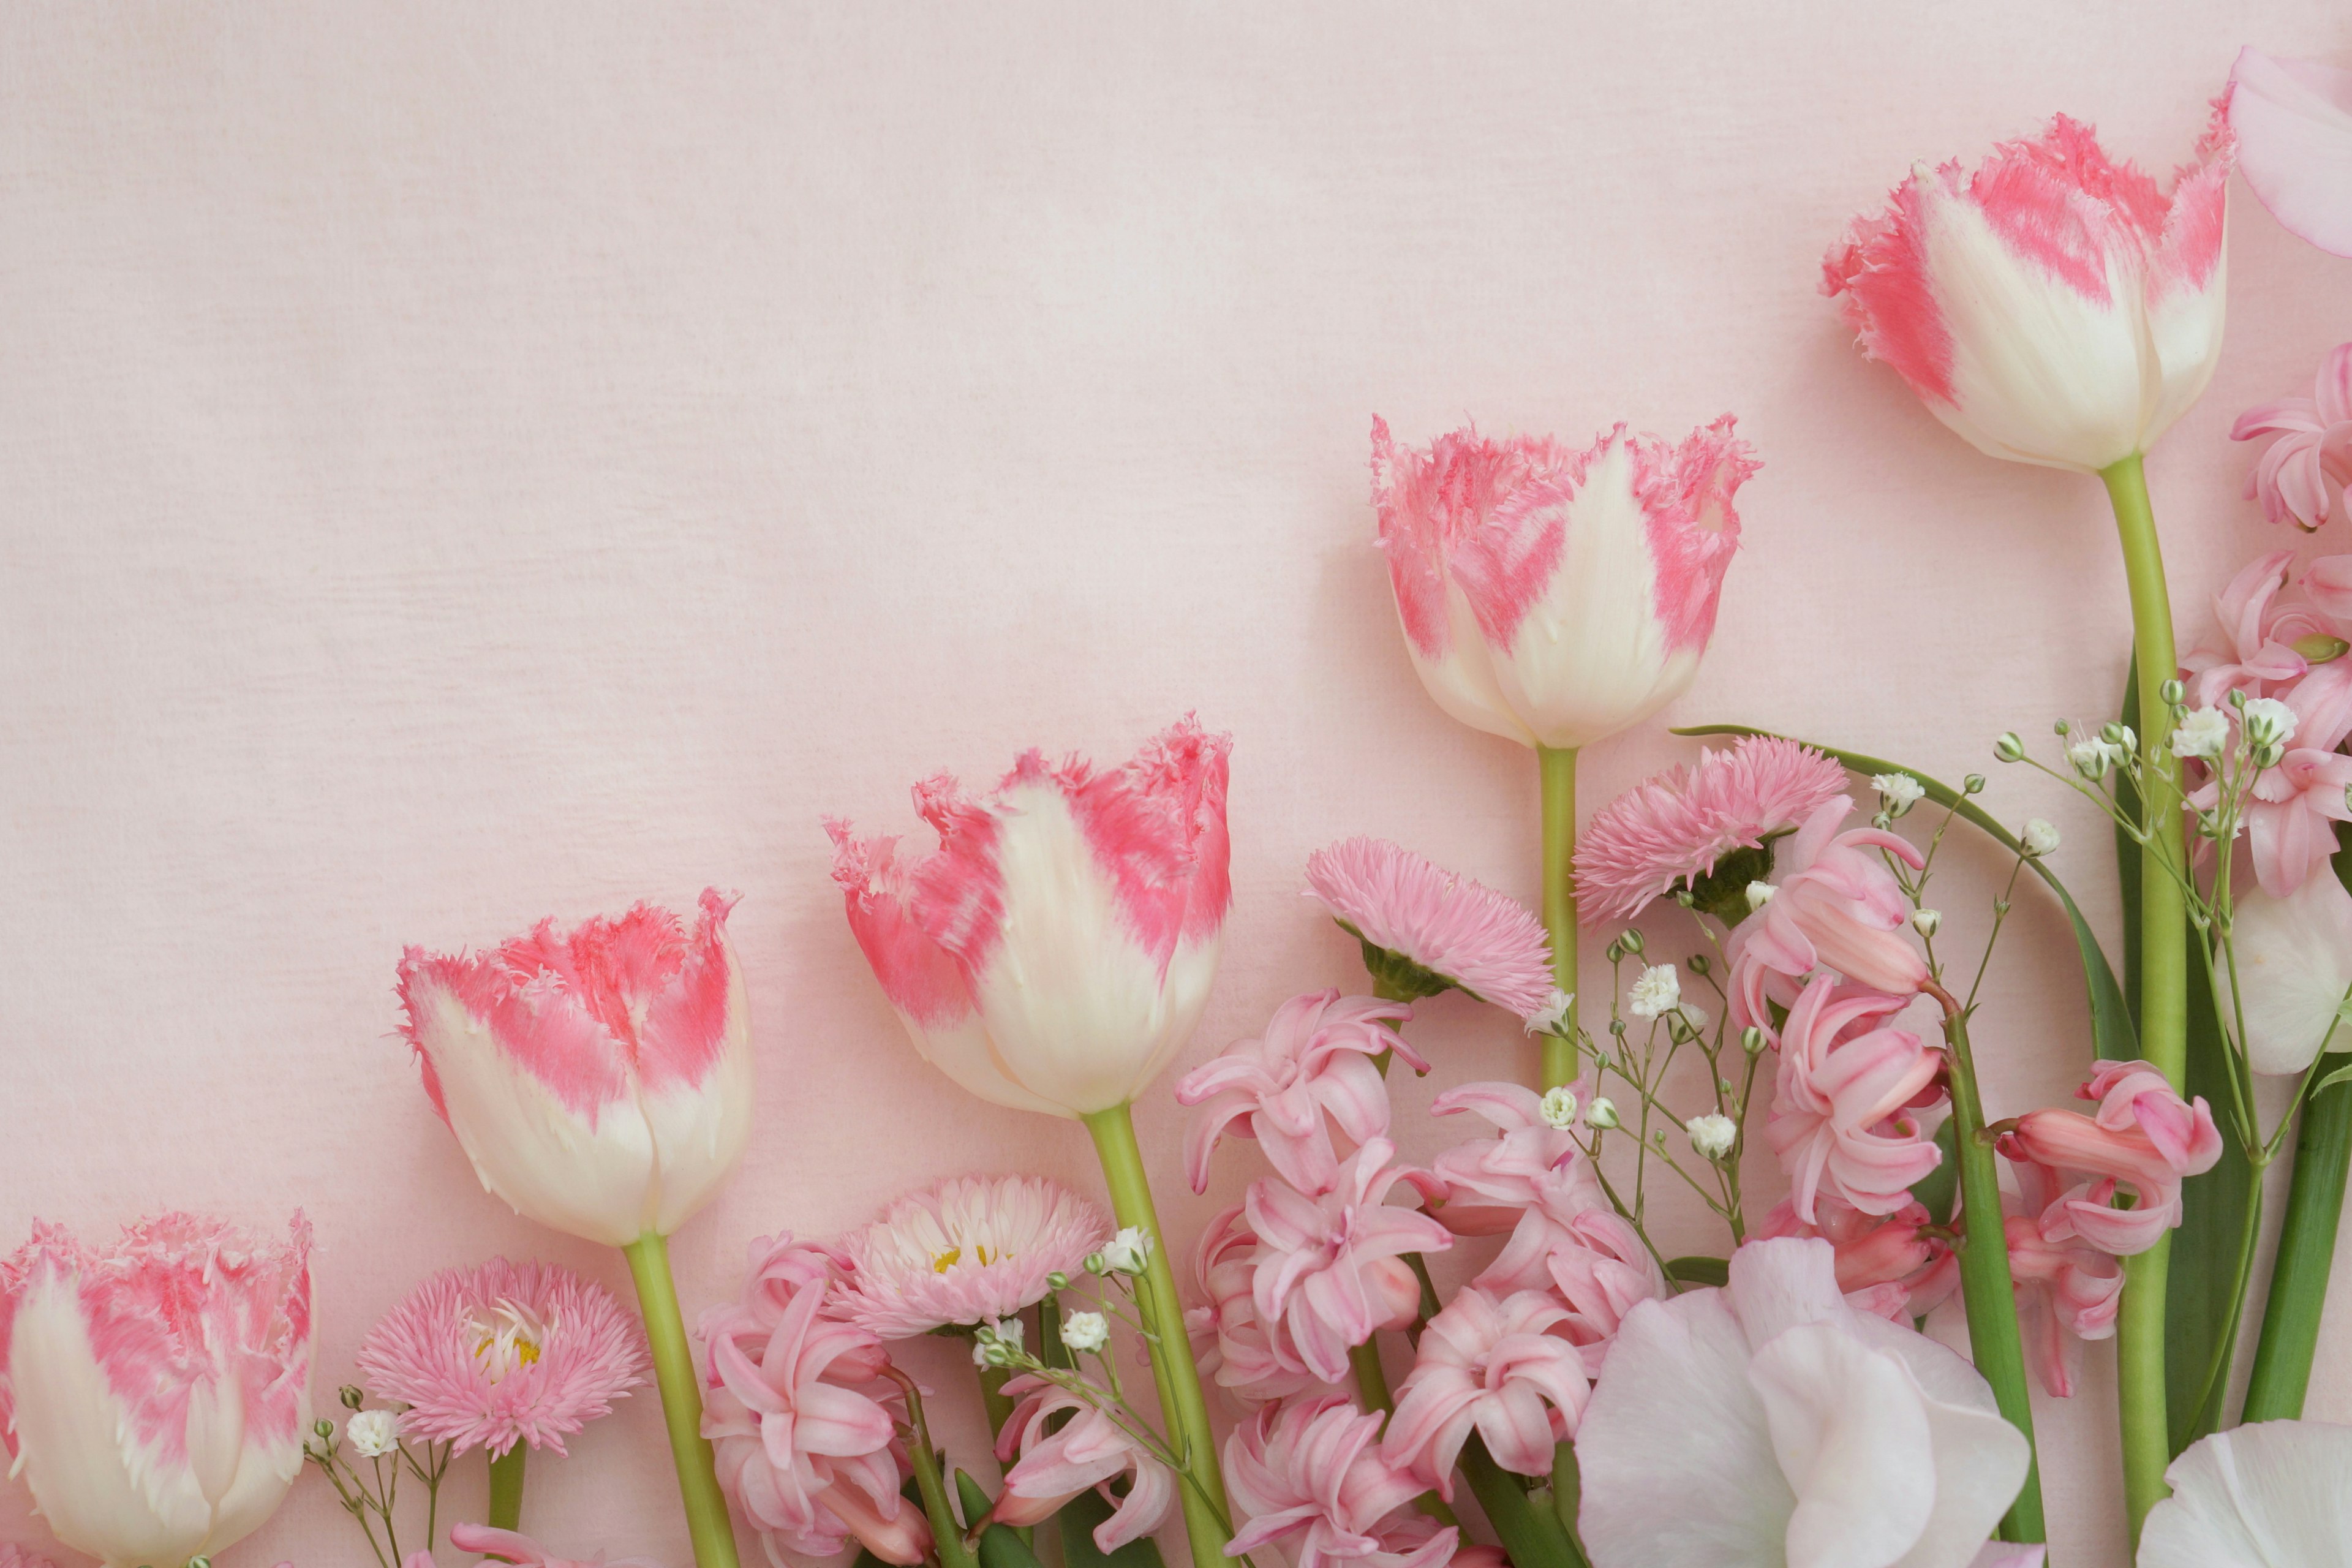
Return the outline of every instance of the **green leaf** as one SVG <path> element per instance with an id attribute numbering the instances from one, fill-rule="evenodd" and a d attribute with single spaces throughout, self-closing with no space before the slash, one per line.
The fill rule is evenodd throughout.
<path id="1" fill-rule="evenodd" d="M 1948 1226 L 1951 1223 L 1959 1181 L 1956 1121 L 1948 1116 L 1937 1131 L 1934 1140 L 1943 1157 L 1937 1167 L 1910 1188 L 1912 1195 L 1927 1209 L 1935 1224 Z"/>
<path id="2" fill-rule="evenodd" d="M 1029 1545 L 1013 1528 L 992 1523 L 980 1537 L 978 1554 L 982 1568 L 1040 1568 L 1039 1561 Z M 993 1505 L 982 1488 L 967 1473 L 958 1468 L 953 1475 L 964 1518 L 970 1521 L 982 1517 Z"/>
<path id="3" fill-rule="evenodd" d="M 1667 1262 L 1665 1271 L 1671 1279 L 1684 1283 L 1717 1287 L 1727 1286 L 1728 1281 L 1728 1265 L 1727 1259 L 1706 1256 L 1676 1257 Z"/>
<path id="4" fill-rule="evenodd" d="M 2130 1059 L 2137 1056 L 2137 1036 L 2127 1001 L 2097 940 L 2073 898 L 2044 858 L 2033 858 L 2025 863 L 2058 897 L 2072 925 L 2085 978 L 2096 1053 L 2105 1059 Z M 1841 762 L 1848 770 L 1864 775 L 1896 772 L 1910 773 L 1939 805 L 1957 806 L 1958 816 L 1977 826 L 2014 854 L 2021 848 L 2019 841 L 1992 816 L 1952 787 L 1903 764 L 1807 741 L 1807 744 Z M 1734 725 L 1706 725 L 1675 729 L 1674 733 L 1685 736 L 1765 735 L 1777 732 Z"/>
<path id="5" fill-rule="evenodd" d="M 2352 1065 L 2334 1070 L 2322 1078 L 2314 1086 L 2312 1093 L 2315 1098 L 2317 1094 L 2333 1087 L 2352 1080 Z"/>
<path id="6" fill-rule="evenodd" d="M 1096 1527 L 1110 1517 L 1114 1508 L 1097 1489 L 1087 1489 L 1065 1504 L 1057 1515 L 1065 1568 L 1162 1568 L 1162 1560 L 1155 1541 L 1147 1534 L 1106 1555 L 1097 1547 L 1092 1533 Z"/>

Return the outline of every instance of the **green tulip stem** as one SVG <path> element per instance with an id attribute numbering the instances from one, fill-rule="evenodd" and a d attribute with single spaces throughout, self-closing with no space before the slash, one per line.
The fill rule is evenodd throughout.
<path id="1" fill-rule="evenodd" d="M 650 1232 L 624 1248 L 639 1298 L 697 1568 L 740 1568 L 727 1502 L 717 1480 L 712 1447 L 701 1432 L 701 1395 L 672 1276 L 665 1237 Z"/>

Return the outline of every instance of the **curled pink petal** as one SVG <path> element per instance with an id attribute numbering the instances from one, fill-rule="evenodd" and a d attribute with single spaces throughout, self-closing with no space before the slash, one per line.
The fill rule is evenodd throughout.
<path id="1" fill-rule="evenodd" d="M 1329 1128 L 1359 1144 L 1390 1131 L 1390 1107 L 1384 1081 L 1370 1059 L 1391 1050 L 1422 1072 L 1428 1067 L 1391 1026 L 1410 1017 L 1409 1006 L 1369 998 L 1344 998 L 1334 989 L 1295 997 L 1278 1008 L 1261 1037 L 1242 1041 L 1178 1081 L 1178 1104 L 1201 1107 L 1187 1141 L 1188 1173 L 1195 1192 L 1207 1190 L 1209 1156 L 1220 1135 L 1236 1121 L 1243 1122 L 1278 1174 L 1303 1191 L 1320 1194 L 1338 1184 L 1339 1167 Z"/>
<path id="2" fill-rule="evenodd" d="M 1383 1441 L 1383 1457 L 1404 1467 L 1451 1501 L 1456 1460 L 1473 1430 L 1481 1433 L 1495 1461 L 1507 1470 L 1527 1476 L 1549 1476 L 1556 1445 L 1572 1435 L 1591 1389 L 1584 1355 L 1562 1331 L 1570 1313 L 1547 1292 L 1528 1289 L 1498 1299 L 1473 1286 L 1461 1290 L 1425 1327 L 1412 1370 L 1399 1389 L 1396 1409 Z"/>
<path id="3" fill-rule="evenodd" d="M 1411 1469 L 1386 1458 L 1381 1441 L 1381 1415 L 1362 1411 L 1336 1394 L 1268 1405 L 1230 1434 L 1223 1447 L 1224 1470 L 1240 1529 L 1224 1550 L 1234 1558 L 1279 1541 L 1296 1568 L 1443 1568 L 1454 1552 L 1457 1533 L 1412 1510 L 1412 1502 L 1425 1488 Z"/>
<path id="4" fill-rule="evenodd" d="M 1895 834 L 1874 828 L 1840 831 L 1853 804 L 1843 795 L 1816 808 L 1782 858 L 1782 877 L 1770 899 L 1736 929 L 1727 952 L 1731 960 L 1731 1021 L 1742 1027 L 1773 1026 L 1767 999 L 1794 1004 L 1794 989 L 1819 969 L 1827 969 L 1856 985 L 1895 996 L 1915 994 L 1928 978 L 1925 958 L 1908 930 L 1909 903 L 1878 851 L 1916 868 L 1924 863 L 1917 848 Z"/>
<path id="5" fill-rule="evenodd" d="M 1417 1315 L 1420 1286 L 1402 1255 L 1442 1251 L 1453 1244 L 1449 1231 L 1424 1214 L 1384 1205 L 1384 1197 L 1406 1174 L 1390 1164 L 1394 1147 L 1384 1138 L 1373 1138 L 1345 1163 L 1339 1185 L 1328 1194 L 1306 1195 L 1272 1176 L 1252 1184 L 1244 1208 L 1258 1240 L 1251 1287 L 1257 1313 L 1265 1322 L 1283 1324 L 1306 1367 L 1325 1382 L 1338 1383 L 1347 1375 L 1347 1352 L 1384 1328 L 1402 1328 Z"/>

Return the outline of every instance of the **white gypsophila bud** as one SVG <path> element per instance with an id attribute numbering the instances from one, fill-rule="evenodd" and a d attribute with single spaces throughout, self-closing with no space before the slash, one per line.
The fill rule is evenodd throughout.
<path id="1" fill-rule="evenodd" d="M 2242 710 L 2242 720 L 2248 742 L 2258 749 L 2284 745 L 2293 738 L 2297 725 L 2297 716 L 2286 703 L 2273 698 L 2256 698 L 2246 702 Z"/>
<path id="2" fill-rule="evenodd" d="M 1925 796 L 1925 788 L 1916 778 L 1906 773 L 1897 772 L 1875 775 L 1872 779 L 1872 784 L 1884 802 L 1889 814 L 1895 816 L 1901 816 Z"/>
<path id="3" fill-rule="evenodd" d="M 1524 1026 L 1527 1033 L 1557 1034 L 1564 1033 L 1567 1017 L 1575 999 L 1575 994 L 1554 986 L 1545 1005 L 1525 1017 Z"/>
<path id="4" fill-rule="evenodd" d="M 1151 1245 L 1151 1237 L 1138 1226 L 1120 1228 L 1097 1256 L 1101 1261 L 1101 1271 L 1139 1276 L 1144 1273 Z"/>
<path id="5" fill-rule="evenodd" d="M 1578 1100 L 1572 1089 L 1567 1086 L 1557 1086 L 1546 1091 L 1541 1099 L 1539 1110 L 1542 1120 L 1549 1126 L 1557 1130 L 1566 1131 L 1573 1129 L 1578 1110 Z"/>
<path id="6" fill-rule="evenodd" d="M 1683 1001 L 1676 1008 L 1677 1014 L 1694 1034 L 1704 1030 L 1708 1024 L 1710 1016 L 1705 1008 L 1696 1004 Z"/>
<path id="7" fill-rule="evenodd" d="M 2075 742 L 2067 748 L 2066 754 L 2070 763 L 2080 775 L 2090 782 L 2097 782 L 2105 777 L 2114 764 L 2112 750 L 2105 741 L 2095 738 Z"/>
<path id="8" fill-rule="evenodd" d="M 1107 1319 L 1101 1312 L 1077 1311 L 1068 1315 L 1063 1321 L 1060 1337 L 1065 1346 L 1074 1352 L 1090 1353 L 1101 1352 L 1108 1342 L 1109 1333 Z"/>
<path id="9" fill-rule="evenodd" d="M 2043 858 L 2054 853 L 2062 843 L 2059 830 L 2046 820 L 2036 817 L 2027 820 L 2021 837 L 2024 849 L 2029 858 Z"/>
<path id="10" fill-rule="evenodd" d="M 2174 757 L 2181 759 L 2210 758 L 2218 755 L 2229 743 L 2230 725 L 2227 714 L 2219 709 L 2208 707 L 2192 710 L 2180 720 L 2170 734 L 2168 743 Z"/>
<path id="11" fill-rule="evenodd" d="M 2025 753 L 2024 742 L 2015 731 L 2007 731 L 1998 737 L 1994 748 L 1997 760 L 2005 763 L 2014 763 L 2021 760 Z"/>
<path id="12" fill-rule="evenodd" d="M 1751 1058 L 1759 1055 L 1769 1044 L 1769 1037 L 1762 1027 L 1751 1025 L 1741 1031 L 1740 1042 L 1743 1051 Z"/>
<path id="13" fill-rule="evenodd" d="M 383 1457 L 395 1451 L 398 1446 L 397 1421 L 394 1412 L 383 1410 L 362 1410 L 353 1415 L 346 1425 L 346 1436 L 355 1452 L 363 1457 L 373 1458 Z"/>
<path id="14" fill-rule="evenodd" d="M 2177 677 L 2162 683 L 2159 689 L 2159 700 L 2168 704 L 2177 704 L 2183 700 L 2186 694 L 2185 683 Z"/>
<path id="15" fill-rule="evenodd" d="M 1617 940 L 1618 944 L 1626 952 L 1638 956 L 1645 952 L 1645 939 L 1638 930 L 1628 928 L 1622 932 Z"/>
<path id="16" fill-rule="evenodd" d="M 1680 1001 L 1678 974 L 1673 964 L 1646 967 L 1629 990 L 1628 1011 L 1637 1017 L 1654 1019 L 1675 1009 Z"/>
<path id="17" fill-rule="evenodd" d="M 1759 910 L 1777 894 L 1777 886 L 1761 880 L 1751 880 L 1745 889 L 1745 896 L 1750 912 Z"/>
<path id="18" fill-rule="evenodd" d="M 1692 1147 L 1700 1156 L 1712 1162 L 1721 1160 L 1730 1152 L 1737 1140 L 1738 1127 L 1728 1117 L 1717 1113 L 1709 1113 L 1691 1119 L 1685 1127 Z"/>
<path id="19" fill-rule="evenodd" d="M 1025 1327 L 1019 1318 L 1007 1318 L 982 1323 L 976 1331 L 973 1356 L 975 1364 L 987 1367 L 1003 1367 L 1017 1363 L 1024 1342 Z"/>
<path id="20" fill-rule="evenodd" d="M 1596 1097 L 1586 1111 L 1587 1122 L 1592 1127 L 1603 1130 L 1614 1130 L 1621 1125 L 1619 1115 L 1612 1100 L 1605 1097 Z"/>
<path id="21" fill-rule="evenodd" d="M 1932 938 L 1939 929 L 1941 917 L 1938 910 L 1924 908 L 1916 910 L 1911 919 L 1911 923 L 1916 931 L 1924 938 Z"/>

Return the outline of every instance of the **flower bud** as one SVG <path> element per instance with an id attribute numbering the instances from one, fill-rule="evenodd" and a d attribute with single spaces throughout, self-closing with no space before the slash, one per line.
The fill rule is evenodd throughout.
<path id="1" fill-rule="evenodd" d="M 1932 938 L 1939 929 L 1941 917 L 1938 910 L 1925 908 L 1915 910 L 1910 922 L 1923 938 Z"/>
<path id="2" fill-rule="evenodd" d="M 1769 1043 L 1769 1037 L 1766 1031 L 1759 1026 L 1750 1026 L 1743 1029 L 1740 1038 L 1742 1049 L 1747 1055 L 1753 1057 L 1760 1055 Z"/>
<path id="3" fill-rule="evenodd" d="M 1630 928 L 1620 934 L 1619 942 L 1626 952 L 1637 955 L 1643 953 L 1645 950 L 1645 941 L 1641 932 Z"/>
<path id="4" fill-rule="evenodd" d="M 1622 1125 L 1619 1115 L 1612 1100 L 1605 1097 L 1596 1097 L 1586 1111 L 1586 1120 L 1590 1126 L 1603 1130 L 1614 1130 Z"/>
<path id="5" fill-rule="evenodd" d="M 2163 682 L 2159 689 L 2160 700 L 2167 704 L 2176 704 L 2184 700 L 2186 689 L 2184 682 L 2176 678 Z"/>
<path id="6" fill-rule="evenodd" d="M 2028 819 L 2021 837 L 2023 848 L 2028 858 L 2040 858 L 2053 853 L 2060 847 L 2061 837 L 2058 829 L 2047 820 L 2037 818 Z"/>
<path id="7" fill-rule="evenodd" d="M 1705 953 L 1693 953 L 1686 960 L 1687 966 L 1694 973 L 1704 976 L 1710 973 L 1711 962 Z"/>
<path id="8" fill-rule="evenodd" d="M 1760 909 L 1778 892 L 1777 886 L 1759 880 L 1749 882 L 1745 891 L 1747 902 L 1751 912 Z"/>
<path id="9" fill-rule="evenodd" d="M 2053 728 L 2054 733 L 2062 737 L 2068 735 L 2071 731 L 2072 727 L 2070 721 L 2062 717 L 2053 721 Z"/>
<path id="10" fill-rule="evenodd" d="M 1613 965 L 1622 961 L 1625 954 L 1622 942 L 1613 941 L 1604 949 L 1604 955 L 1607 961 Z"/>
<path id="11" fill-rule="evenodd" d="M 2025 752 L 2022 741 L 2014 731 L 2005 732 L 1998 738 L 1994 748 L 1997 760 L 2005 763 L 2015 763 L 2021 760 Z"/>
<path id="12" fill-rule="evenodd" d="M 1144 1272 L 1153 1238 L 1140 1227 L 1130 1226 L 1120 1229 L 1097 1256 L 1102 1263 L 1101 1272 L 1113 1272 L 1139 1276 Z"/>
<path id="13" fill-rule="evenodd" d="M 1989 781 L 1985 775 L 1974 772 L 1966 775 L 1963 784 L 1963 793 L 1969 795 L 1980 794 L 1988 787 Z"/>
<path id="14" fill-rule="evenodd" d="M 354 1385 L 345 1384 L 339 1388 L 339 1399 L 347 1410 L 359 1411 L 364 1403 L 364 1391 Z"/>
<path id="15" fill-rule="evenodd" d="M 1716 1112 L 1690 1119 L 1685 1130 L 1693 1148 L 1700 1156 L 1712 1162 L 1721 1160 L 1730 1153 L 1737 1141 L 1738 1126 L 1727 1117 Z"/>
<path id="16" fill-rule="evenodd" d="M 1108 1322 L 1102 1313 L 1089 1311 L 1073 1312 L 1064 1320 L 1060 1336 L 1064 1345 L 1075 1352 L 1094 1353 L 1101 1352 L 1109 1341 Z"/>
<path id="17" fill-rule="evenodd" d="M 1071 1282 L 1071 1277 L 1064 1271 L 1055 1270 L 1047 1275 L 1047 1283 L 1051 1289 L 1057 1291 L 1068 1288 Z"/>
<path id="18" fill-rule="evenodd" d="M 1569 1131 L 1573 1129 L 1578 1109 L 1577 1096 L 1568 1086 L 1557 1086 L 1546 1091 L 1540 1100 L 1539 1112 L 1545 1123 L 1556 1130 Z"/>

